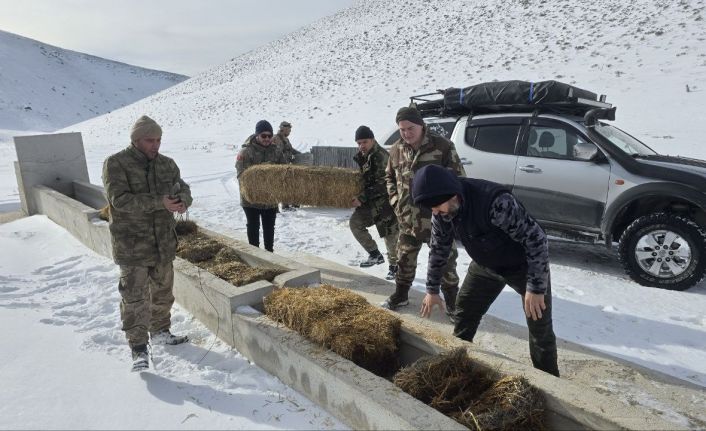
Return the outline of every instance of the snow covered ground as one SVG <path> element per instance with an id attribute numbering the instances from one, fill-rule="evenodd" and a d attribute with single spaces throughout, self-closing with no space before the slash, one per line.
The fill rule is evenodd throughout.
<path id="1" fill-rule="evenodd" d="M 0 429 L 325 429 L 345 426 L 314 404 L 260 369 L 218 339 L 207 329 L 177 305 L 173 311 L 173 331 L 190 335 L 191 343 L 180 346 L 154 346 L 153 367 L 150 372 L 130 373 L 129 351 L 120 327 L 119 308 L 120 299 L 115 285 L 119 272 L 111 261 L 88 250 L 67 232 L 43 216 L 35 216 L 0 226 L 0 325 L 3 329 L 0 353 Z"/>
<path id="2" fill-rule="evenodd" d="M 663 2 L 637 0 L 629 4 L 598 0 L 589 5 L 579 1 L 511 2 L 492 0 L 477 4 L 447 0 L 360 0 L 354 6 L 137 103 L 64 130 L 82 132 L 91 180 L 99 185 L 103 158 L 127 145 L 130 125 L 144 112 L 156 119 L 164 128 L 162 152 L 176 160 L 196 199 L 188 215 L 207 228 L 242 238 L 246 229 L 234 171 L 234 154 L 257 120 L 267 118 L 275 125 L 285 119 L 293 122 L 292 142 L 301 151 L 315 145 L 352 145 L 354 130 L 360 123 L 370 125 L 379 137 L 394 126 L 394 111 L 407 103 L 409 95 L 496 79 L 560 79 L 603 94 L 618 107 L 617 124 L 660 152 L 706 159 L 704 143 L 706 116 L 706 31 L 703 1 Z M 682 293 L 637 286 L 624 275 L 615 254 L 600 247 L 551 241 L 555 329 L 558 336 L 706 387 L 706 281 Z M 0 320 L 21 322 L 15 328 L 32 328 L 28 333 L 52 339 L 50 332 L 64 331 L 67 346 L 54 356 L 94 358 L 105 377 L 127 385 L 136 383 L 126 378 L 127 348 L 118 330 L 116 272 L 111 263 L 84 250 L 65 251 L 71 244 L 67 238 L 58 247 L 35 245 L 36 249 L 1 254 Z M 203 418 L 208 410 L 202 400 L 211 396 L 221 405 L 220 393 L 249 389 L 227 375 L 243 372 L 244 360 L 217 342 L 201 364 L 197 364 L 213 337 L 179 310 L 175 328 L 191 333 L 196 342 L 184 350 L 156 349 L 157 368 L 151 377 L 164 384 L 159 392 L 168 402 L 156 401 L 155 410 L 181 402 Z M 347 228 L 351 210 L 304 208 L 278 215 L 275 251 L 303 251 L 344 263 L 355 263 L 365 255 Z M 84 388 L 95 385 L 88 372 L 63 375 L 43 371 L 48 361 L 28 352 L 37 346 L 19 339 L 18 329 L 3 337 L 13 348 L 0 352 L 20 370 L 23 360 L 36 365 L 23 379 L 61 379 L 58 391 L 77 379 Z M 0 135 L 0 210 L 19 207 L 13 168 L 14 147 Z M 21 237 L 67 235 L 33 218 L 0 227 L 0 251 L 19 246 Z M 12 380 L 13 395 L 0 394 L 17 409 L 51 424 L 70 419 L 50 414 L 54 405 L 39 400 L 33 405 L 22 378 Z M 330 422 L 311 413 L 294 414 L 291 425 L 249 414 L 239 426 L 328 427 Z M 508 290 L 493 305 L 489 314 L 524 326 L 516 293 Z M 259 391 L 255 398 L 276 392 L 292 394 L 258 370 L 246 367 Z M 97 415 L 83 427 L 144 427 L 125 414 L 103 422 Z M 167 419 L 176 427 L 201 427 L 182 411 Z M 414 289 L 423 290 L 427 253 L 422 250 Z M 123 390 L 139 400 L 149 384 Z M 364 271 L 382 277 L 387 270 L 382 264 Z M 14 414 L 8 428 L 24 427 L 21 417 Z M 470 259 L 462 252 L 458 270 L 463 273 Z M 221 427 L 228 418 L 219 418 L 202 427 Z M 160 381 L 164 377 L 198 387 Z M 190 389 L 198 393 L 198 402 L 189 399 Z M 0 409 L 0 428 L 7 416 Z M 78 297 L 87 302 L 67 305 Z M 273 411 L 260 408 L 265 417 Z"/>

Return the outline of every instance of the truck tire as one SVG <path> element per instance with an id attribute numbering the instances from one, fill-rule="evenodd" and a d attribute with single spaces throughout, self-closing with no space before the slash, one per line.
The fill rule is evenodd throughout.
<path id="1" fill-rule="evenodd" d="M 619 241 L 619 258 L 626 272 L 633 280 L 642 285 L 672 290 L 685 290 L 701 281 L 706 271 L 706 231 L 692 220 L 682 215 L 661 212 L 642 216 L 631 223 L 623 233 Z"/>

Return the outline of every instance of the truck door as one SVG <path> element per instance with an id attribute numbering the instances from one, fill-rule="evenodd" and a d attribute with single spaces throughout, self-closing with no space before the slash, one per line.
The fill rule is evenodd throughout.
<path id="1" fill-rule="evenodd" d="M 459 121 L 455 130 L 454 140 L 458 152 L 468 177 L 483 179 L 499 183 L 511 188 L 514 183 L 514 179 L 517 160 L 515 149 L 520 135 L 523 117 L 499 117 L 495 118 L 471 119 L 470 123 L 464 119 Z M 464 127 L 463 121 L 466 121 L 466 127 Z"/>
<path id="2" fill-rule="evenodd" d="M 604 157 L 596 161 L 587 161 L 575 159 L 573 148 L 577 143 L 591 143 L 586 136 L 569 123 L 547 118 L 532 118 L 527 121 L 528 125 L 527 132 L 523 134 L 518 156 L 513 192 L 531 214 L 544 224 L 551 224 L 585 228 L 589 231 L 600 231 L 600 223 L 605 207 L 609 185 L 610 165 Z"/>

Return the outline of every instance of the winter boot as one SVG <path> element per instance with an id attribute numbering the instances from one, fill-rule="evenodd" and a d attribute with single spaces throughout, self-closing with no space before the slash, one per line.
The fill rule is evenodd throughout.
<path id="1" fill-rule="evenodd" d="M 145 370 L 149 368 L 149 357 L 146 345 L 140 345 L 132 347 L 132 356 L 133 362 L 131 372 L 137 372 Z"/>
<path id="2" fill-rule="evenodd" d="M 403 306 L 409 305 L 409 301 L 408 298 L 402 298 L 397 296 L 394 294 L 391 296 L 379 305 L 383 308 L 393 311 Z"/>
<path id="3" fill-rule="evenodd" d="M 369 255 L 368 259 L 360 263 L 360 267 L 370 267 L 374 265 L 381 264 L 385 261 L 383 256 L 379 251 L 377 248 L 369 253 Z"/>
<path id="4" fill-rule="evenodd" d="M 395 280 L 397 271 L 397 265 L 390 265 L 389 267 L 389 271 L 385 278 L 387 280 Z"/>
<path id="5" fill-rule="evenodd" d="M 175 335 L 171 333 L 168 329 L 166 329 L 150 335 L 151 337 L 152 344 L 157 345 L 176 345 L 181 344 L 188 341 L 188 336 L 184 335 Z"/>

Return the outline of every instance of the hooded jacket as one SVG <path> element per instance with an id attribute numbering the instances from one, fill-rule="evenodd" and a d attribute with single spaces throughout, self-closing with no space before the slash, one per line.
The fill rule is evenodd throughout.
<path id="1" fill-rule="evenodd" d="M 547 237 L 541 227 L 505 187 L 499 184 L 479 179 L 458 178 L 453 172 L 432 164 L 419 170 L 413 179 L 412 194 L 415 204 L 440 195 L 455 195 L 459 197 L 460 207 L 456 213 L 448 216 L 433 215 L 427 279 L 427 292 L 438 294 L 443 272 L 454 240 L 460 240 L 470 257 L 478 264 L 498 273 L 527 267 L 527 290 L 536 293 L 544 293 L 547 287 L 549 270 Z"/>

